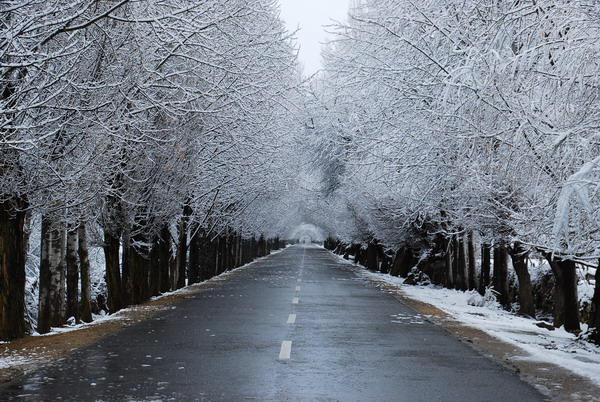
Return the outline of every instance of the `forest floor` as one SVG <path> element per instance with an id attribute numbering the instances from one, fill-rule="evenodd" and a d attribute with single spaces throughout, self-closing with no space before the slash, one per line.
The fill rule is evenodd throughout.
<path id="1" fill-rule="evenodd" d="M 503 319 L 488 316 L 487 309 L 495 314 L 505 314 L 485 307 L 478 311 L 458 314 L 450 307 L 463 304 L 456 296 L 449 296 L 439 289 L 401 285 L 401 280 L 385 275 L 370 273 L 351 263 L 361 280 L 372 280 L 384 291 L 390 293 L 417 311 L 422 317 L 439 325 L 489 358 L 519 373 L 522 379 L 533 385 L 543 394 L 556 401 L 600 401 L 600 349 L 593 346 L 585 347 L 578 343 L 572 334 L 568 334 L 570 350 L 561 351 L 573 355 L 573 363 L 562 357 L 552 356 L 550 352 L 565 349 L 564 334 L 535 326 L 535 320 L 528 320 L 530 328 L 515 323 L 518 317 L 509 318 L 510 331 L 490 330 Z M 91 324 L 55 329 L 51 334 L 29 336 L 12 342 L 0 343 L 0 383 L 6 383 L 66 356 L 73 351 L 93 344 L 105 337 L 116 333 L 122 329 L 148 319 L 163 311 L 173 308 L 179 303 L 212 287 L 215 281 L 223 281 L 251 264 L 202 283 L 189 286 L 154 299 L 142 305 L 125 309 L 115 314 L 100 318 Z M 546 358 L 539 357 L 532 345 L 531 337 L 538 340 L 539 347 L 546 352 Z M 470 313 L 477 320 L 488 323 L 489 328 L 483 328 L 468 317 Z M 511 331 L 513 338 L 503 336 Z"/>

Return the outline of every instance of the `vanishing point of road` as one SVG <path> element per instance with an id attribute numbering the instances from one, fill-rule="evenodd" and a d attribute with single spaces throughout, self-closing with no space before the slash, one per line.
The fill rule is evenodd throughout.
<path id="1" fill-rule="evenodd" d="M 544 398 L 511 370 L 495 363 L 415 312 L 396 298 L 357 276 L 349 267 L 323 248 L 310 245 L 295 245 L 265 259 L 197 294 L 172 309 L 141 323 L 127 328 L 17 381 L 0 387 L 0 400 L 101 400 L 296 401 L 538 401 Z"/>

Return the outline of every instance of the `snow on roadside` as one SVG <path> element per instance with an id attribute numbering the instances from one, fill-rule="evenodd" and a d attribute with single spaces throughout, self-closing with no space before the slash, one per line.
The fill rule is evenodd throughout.
<path id="1" fill-rule="evenodd" d="M 504 342 L 515 346 L 523 350 L 523 356 L 519 359 L 543 362 L 558 365 L 574 373 L 587 378 L 600 387 L 600 348 L 566 331 L 562 327 L 552 331 L 536 326 L 537 320 L 522 317 L 502 309 L 498 303 L 490 304 L 480 307 L 468 304 L 481 297 L 476 291 L 464 292 L 438 287 L 433 285 L 423 286 L 403 285 L 404 279 L 385 274 L 370 272 L 360 265 L 352 263 L 338 256 L 341 261 L 360 268 L 359 273 L 363 278 L 380 281 L 400 287 L 402 295 L 418 301 L 432 305 L 448 314 L 455 320 L 468 326 L 481 330 L 494 337 Z M 584 331 L 588 328 L 582 325 Z"/>

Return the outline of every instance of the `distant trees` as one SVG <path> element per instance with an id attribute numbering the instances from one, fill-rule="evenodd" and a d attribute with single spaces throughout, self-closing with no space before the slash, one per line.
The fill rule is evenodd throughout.
<path id="1" fill-rule="evenodd" d="M 249 243 L 265 230 L 251 210 L 275 189 L 267 185 L 286 163 L 277 155 L 288 142 L 286 130 L 292 120 L 289 98 L 299 83 L 293 46 L 280 21 L 274 1 L 245 0 L 196 2 L 187 0 L 132 2 L 96 1 L 55 2 L 14 0 L 2 3 L 0 51 L 1 96 L 0 101 L 0 271 L 2 286 L 0 293 L 0 339 L 10 339 L 24 335 L 24 264 L 28 242 L 24 224 L 29 217 L 42 215 L 42 233 L 38 332 L 47 332 L 51 326 L 62 325 L 68 317 L 91 321 L 87 227 L 102 228 L 109 310 L 113 312 L 126 305 L 145 301 L 151 296 L 185 285 L 190 260 L 194 281 L 208 278 L 281 246 L 266 240 L 262 249 Z"/>
<path id="2" fill-rule="evenodd" d="M 328 150 L 329 158 L 323 158 L 322 169 L 337 176 L 330 196 L 344 200 L 346 210 L 356 218 L 354 228 L 336 234 L 344 243 L 371 243 L 374 239 L 389 247 L 414 256 L 407 265 L 444 264 L 444 284 L 461 289 L 475 288 L 478 282 L 473 267 L 476 240 L 488 254 L 491 245 L 495 251 L 493 280 L 502 300 L 507 300 L 506 270 L 500 269 L 510 254 L 520 283 L 521 313 L 533 316 L 528 271 L 522 268 L 530 252 L 542 253 L 549 261 L 555 275 L 555 325 L 579 330 L 574 266 L 578 262 L 596 262 L 599 251 L 599 140 L 596 128 L 600 120 L 600 59 L 596 48 L 600 35 L 597 5 L 558 0 L 546 2 L 518 1 L 505 2 L 430 0 L 422 2 L 358 1 L 346 24 L 336 27 L 337 36 L 325 56 L 325 70 L 315 92 L 325 111 L 314 113 L 317 129 L 322 135 L 315 148 Z"/>

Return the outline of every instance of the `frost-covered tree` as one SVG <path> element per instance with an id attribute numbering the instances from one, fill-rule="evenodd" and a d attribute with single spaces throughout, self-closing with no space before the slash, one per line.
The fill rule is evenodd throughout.
<path id="1" fill-rule="evenodd" d="M 2 93 L 0 113 L 1 180 L 0 253 L 10 263 L 1 266 L 3 282 L 11 285 L 1 290 L 2 339 L 23 335 L 24 262 L 27 243 L 25 218 L 42 215 L 39 328 L 41 333 L 63 323 L 67 314 L 78 317 L 78 277 L 81 269 L 81 305 L 90 320 L 86 227 L 103 228 L 109 310 L 114 311 L 127 304 L 141 302 L 151 295 L 185 285 L 190 234 L 202 233 L 211 239 L 227 232 L 229 249 L 241 233 L 255 235 L 268 230 L 253 223 L 249 208 L 261 198 L 273 199 L 279 181 L 272 179 L 281 168 L 280 150 L 287 144 L 291 105 L 288 96 L 298 84 L 294 50 L 282 24 L 274 1 L 249 0 L 196 2 L 184 0 L 136 2 L 101 1 L 60 3 L 10 1 L 2 3 Z"/>
<path id="2" fill-rule="evenodd" d="M 475 287 L 477 277 L 473 267 L 475 237 L 496 247 L 497 269 L 510 251 L 519 278 L 523 313 L 532 316 L 528 271 L 522 261 L 532 249 L 549 256 L 557 282 L 555 324 L 577 329 L 574 261 L 595 260 L 598 253 L 597 190 L 598 112 L 598 41 L 597 6 L 572 1 L 512 2 L 432 0 L 420 2 L 366 1 L 357 3 L 347 24 L 336 27 L 336 37 L 326 53 L 325 69 L 317 96 L 327 111 L 314 114 L 320 120 L 321 148 L 328 149 L 330 157 L 321 165 L 324 172 L 336 166 L 336 191 L 354 213 L 359 231 L 352 240 L 363 244 L 374 239 L 394 249 L 408 247 L 421 256 L 442 251 L 447 257 L 447 285 L 459 288 Z M 506 270 L 494 269 L 496 287 L 506 286 Z"/>

